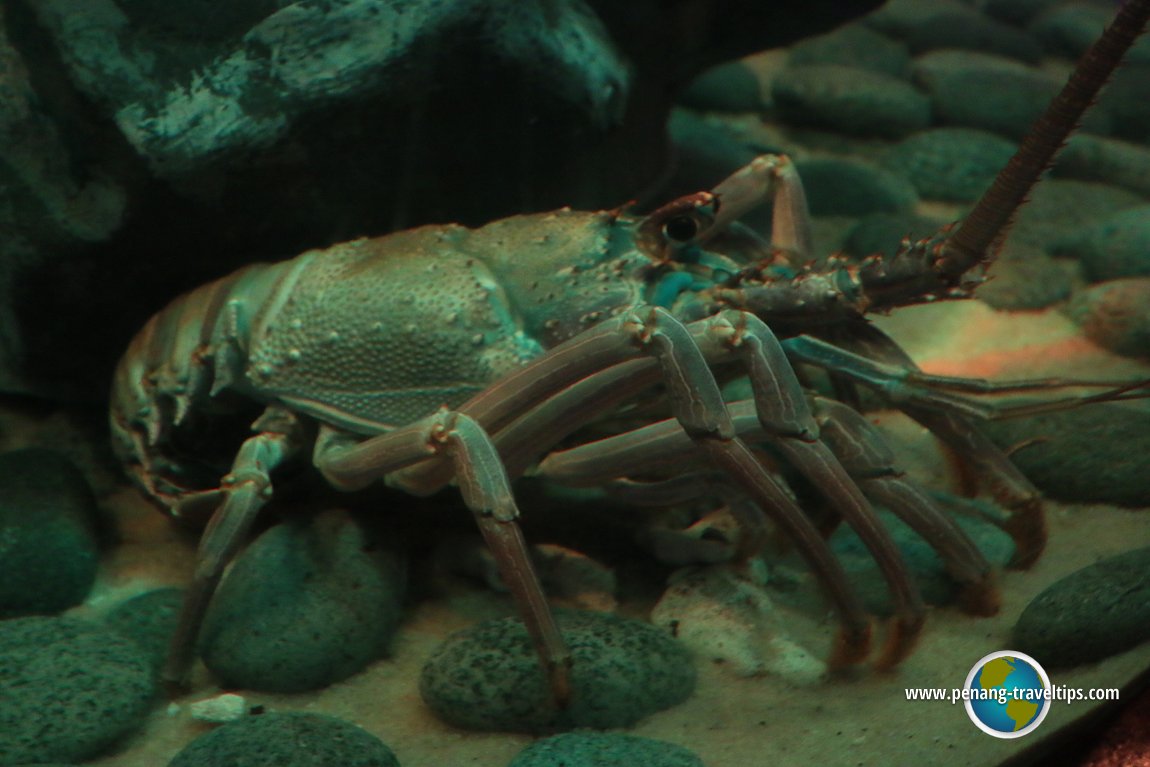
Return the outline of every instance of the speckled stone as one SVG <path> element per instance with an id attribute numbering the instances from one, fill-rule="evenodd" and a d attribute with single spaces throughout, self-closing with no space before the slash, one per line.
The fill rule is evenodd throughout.
<path id="1" fill-rule="evenodd" d="M 1081 263 L 1084 275 L 1091 281 L 1104 281 L 1125 277 L 1150 276 L 1150 205 L 1142 205 L 1117 212 L 1081 230 L 1073 237 L 1069 236 L 1053 247 L 1053 252 L 1057 255 L 1077 258 Z"/>
<path id="2" fill-rule="evenodd" d="M 109 627 L 132 640 L 146 653 L 157 670 L 161 667 L 167 655 L 171 638 L 175 630 L 184 593 L 182 589 L 166 588 L 151 591 L 137 596 L 118 605 L 106 616 L 105 621 Z"/>
<path id="3" fill-rule="evenodd" d="M 1066 179 L 1044 179 L 1036 186 L 1029 196 L 1029 200 L 1020 210 L 1008 236 L 1008 241 L 1032 244 L 1056 254 L 1060 243 L 1074 240 L 1086 229 L 1118 211 L 1144 204 L 1145 200 L 1135 193 L 1107 184 Z"/>
<path id="4" fill-rule="evenodd" d="M 1056 304 L 1070 296 L 1078 267 L 1073 262 L 1051 258 L 1041 249 L 1031 244 L 1013 243 L 1009 240 L 987 272 L 987 281 L 977 287 L 975 296 L 997 310 L 1037 310 Z"/>
<path id="5" fill-rule="evenodd" d="M 627 727 L 651 714 L 685 701 L 695 689 L 695 671 L 688 651 L 666 633 L 646 623 L 601 613 L 560 610 L 556 616 L 572 654 L 572 702 L 560 712 L 552 704 L 550 691 L 527 633 L 518 617 L 488 621 L 453 635 L 435 652 L 423 669 L 419 688 L 424 702 L 443 720 L 455 726 L 475 730 L 536 732 L 555 729 Z"/>
<path id="6" fill-rule="evenodd" d="M 1055 176 L 1091 181 L 1099 181 L 1125 188 L 1145 196 L 1150 196 L 1150 149 L 1142 145 L 1118 139 L 1087 133 L 1078 133 L 1071 137 L 1052 170 Z"/>
<path id="7" fill-rule="evenodd" d="M 226 685 L 264 691 L 293 692 L 320 688 L 350 676 L 386 653 L 399 623 L 405 575 L 394 553 L 374 543 L 362 527 L 344 512 L 336 511 L 292 521 L 271 528 L 254 541 L 233 565 L 205 617 L 200 649 L 206 666 Z"/>
<path id="8" fill-rule="evenodd" d="M 978 16 L 978 12 L 968 4 L 960 0 L 888 0 L 882 7 L 865 17 L 864 23 L 892 36 L 903 36 L 909 34 L 913 29 L 930 23 L 935 19 L 943 15 L 965 14 L 971 16 Z"/>
<path id="9" fill-rule="evenodd" d="M 1117 5 L 1113 4 L 1109 7 L 1092 2 L 1071 2 L 1059 3 L 1037 15 L 1026 28 L 1043 46 L 1050 53 L 1077 60 L 1098 38 L 1115 16 Z M 1150 47 L 1143 38 L 1135 44 L 1127 54 L 1127 61 L 1133 63 L 1145 63 L 1150 60 Z"/>
<path id="10" fill-rule="evenodd" d="M 912 52 L 916 54 L 937 49 L 957 49 L 972 50 L 1004 56 L 1029 63 L 1038 63 L 1043 55 L 1042 47 L 1030 36 L 1021 30 L 988 17 L 964 13 L 946 12 L 930 18 L 928 22 L 916 25 L 907 33 L 907 42 Z"/>
<path id="11" fill-rule="evenodd" d="M 1024 447 L 1011 452 L 1011 459 L 1047 497 L 1062 501 L 1084 503 L 1096 502 L 1135 507 L 1145 507 L 1148 495 L 1146 456 L 1150 454 L 1150 409 L 1145 403 L 1135 402 L 1098 404 L 1029 418 L 1014 418 L 983 423 L 980 427 L 1002 448 L 1012 448 L 1025 443 Z"/>
<path id="12" fill-rule="evenodd" d="M 1076 293 L 1067 308 L 1068 313 L 1082 328 L 1087 337 L 1101 346 L 1119 354 L 1136 357 L 1150 357 L 1150 278 L 1139 277 L 1113 280 L 1096 284 Z"/>
<path id="13" fill-rule="evenodd" d="M 335 717 L 299 712 L 284 712 L 252 716 L 218 728 L 192 741 L 169 762 L 169 767 L 398 767 L 400 763 L 389 747 L 377 737 L 358 726 Z"/>
<path id="14" fill-rule="evenodd" d="M 816 157 L 796 161 L 795 166 L 802 180 L 811 213 L 816 216 L 859 216 L 875 213 L 890 213 L 910 210 L 918 202 L 918 197 L 910 181 L 870 163 L 857 160 L 834 157 Z"/>
<path id="15" fill-rule="evenodd" d="M 537 741 L 519 753 L 507 767 L 704 767 L 699 757 L 684 747 L 663 741 L 620 733 L 579 732 L 562 734 Z"/>
<path id="16" fill-rule="evenodd" d="M 1069 574 L 1042 592 L 1025 608 L 1013 631 L 1014 646 L 1035 658 L 1047 668 L 1066 668 L 1100 660 L 1129 649 L 1150 639 L 1150 546 L 1110 557 Z"/>
<path id="17" fill-rule="evenodd" d="M 1045 71 L 1029 67 L 1013 59 L 971 51 L 938 50 L 922 55 L 915 60 L 913 80 L 928 91 L 936 122 L 984 129 L 1018 140 L 1023 136 L 1062 86 L 1061 78 Z M 1083 121 L 1087 129 L 1100 133 L 1108 133 L 1110 121 L 1106 111 L 1096 108 L 1087 113 Z"/>
<path id="18" fill-rule="evenodd" d="M 97 506 L 84 476 L 69 460 L 54 451 L 34 448 L 0 454 L 0 617 L 54 613 L 80 603 L 90 591 L 95 579 L 99 555 L 96 532 Z"/>
<path id="19" fill-rule="evenodd" d="M 899 248 L 904 237 L 913 241 L 931 235 L 947 222 L 909 212 L 871 214 L 857 222 L 847 234 L 844 245 L 844 250 L 848 255 L 858 258 L 878 254 L 891 258 Z"/>
<path id="20" fill-rule="evenodd" d="M 29 617 L 0 621 L 0 765 L 53 761 L 87 761 L 142 724 L 156 689 L 152 667 L 137 646 L 104 626 L 69 618 Z"/>
<path id="21" fill-rule="evenodd" d="M 772 85 L 772 95 L 779 114 L 784 120 L 797 124 L 829 128 L 852 135 L 897 138 L 924 128 L 929 124 L 931 116 L 929 99 L 904 80 L 864 69 L 829 64 L 786 68 L 780 72 Z"/>
<path id="22" fill-rule="evenodd" d="M 985 0 L 980 4 L 983 12 L 992 17 L 1013 25 L 1023 25 L 1051 6 L 1064 2 L 1066 0 Z"/>
<path id="23" fill-rule="evenodd" d="M 739 61 L 734 61 L 710 69 L 694 79 L 678 98 L 679 102 L 692 108 L 707 111 L 742 112 L 754 112 L 764 107 L 761 85 L 754 72 L 745 64 Z"/>
<path id="24" fill-rule="evenodd" d="M 907 178 L 924 199 L 960 202 L 974 201 L 990 186 L 1000 169 L 1005 166 L 1016 150 L 1014 142 L 992 133 L 970 128 L 938 128 L 917 133 L 905 139 L 885 153 L 881 161 L 882 166 Z"/>
<path id="25" fill-rule="evenodd" d="M 860 24 L 850 24 L 829 33 L 798 42 L 788 51 L 787 65 L 796 67 L 828 64 L 868 70 L 898 78 L 906 78 L 910 69 L 910 56 L 906 45 Z"/>
<path id="26" fill-rule="evenodd" d="M 1113 137 L 1146 144 L 1150 142 L 1150 63 L 1140 64 L 1126 63 L 1117 71 L 1100 96 L 1100 101 L 1111 114 Z"/>
<path id="27" fill-rule="evenodd" d="M 959 587 L 949 575 L 937 553 L 907 525 L 890 512 L 879 508 L 878 515 L 900 550 L 913 579 L 927 604 L 944 605 L 954 602 L 959 595 Z M 830 545 L 842 563 L 867 610 L 877 615 L 889 615 L 892 611 L 892 603 L 885 581 L 873 557 L 854 531 L 846 525 L 841 525 L 830 538 Z M 1014 545 L 1008 534 L 973 514 L 953 513 L 954 509 L 964 507 L 976 508 L 986 502 L 959 498 L 943 493 L 931 493 L 940 506 L 971 539 L 991 564 L 998 567 L 1005 566 L 1013 555 Z M 991 514 L 997 514 L 996 509 L 984 509 Z"/>

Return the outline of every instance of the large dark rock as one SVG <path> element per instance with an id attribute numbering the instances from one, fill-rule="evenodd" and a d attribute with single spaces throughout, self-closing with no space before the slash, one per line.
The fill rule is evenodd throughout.
<path id="1" fill-rule="evenodd" d="M 354 674 L 388 651 L 400 620 L 405 574 L 397 556 L 374 540 L 348 514 L 334 510 L 309 519 L 295 520 L 272 527 L 249 546 L 231 568 L 206 614 L 200 647 L 205 664 L 226 685 L 266 691 L 297 692 L 326 686 Z"/>
<path id="2" fill-rule="evenodd" d="M 1023 446 L 1011 453 L 1011 459 L 1047 497 L 1074 503 L 1106 503 L 1135 507 L 1145 506 L 1148 498 L 1145 457 L 1150 449 L 1150 409 L 1140 402 L 1099 404 L 1028 418 L 1015 418 L 984 423 L 981 428 L 1001 447 L 1008 449 Z"/>
<path id="3" fill-rule="evenodd" d="M 50 450 L 35 448 L 16 451 L 0 455 L 0 617 L 59 612 L 84 600 L 95 581 L 99 554 L 96 535 L 97 509 L 92 492 L 80 471 L 62 455 Z"/>
<path id="4" fill-rule="evenodd" d="M 1025 608 L 1013 630 L 1013 643 L 1016 648 L 1036 658 L 1047 668 L 1061 669 L 1100 660 L 1133 647 L 1150 637 L 1150 548 L 1142 548 L 1108 558 L 1071 573 L 1042 592 Z"/>

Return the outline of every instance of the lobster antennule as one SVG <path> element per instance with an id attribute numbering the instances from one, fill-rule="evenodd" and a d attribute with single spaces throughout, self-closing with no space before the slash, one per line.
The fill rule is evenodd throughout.
<path id="1" fill-rule="evenodd" d="M 995 179 L 990 189 L 980 198 L 971 212 L 946 238 L 935 266 L 942 276 L 957 281 L 969 269 L 988 260 L 987 252 L 1008 230 L 1014 217 L 1043 172 L 1049 167 L 1103 87 L 1120 64 L 1128 50 L 1144 30 L 1150 17 L 1150 0 L 1127 0 L 1102 35 L 1082 57 L 1064 87 L 1029 131 L 1016 153 Z"/>

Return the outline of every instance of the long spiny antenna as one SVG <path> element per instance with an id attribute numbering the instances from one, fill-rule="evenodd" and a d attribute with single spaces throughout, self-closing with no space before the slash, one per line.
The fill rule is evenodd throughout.
<path id="1" fill-rule="evenodd" d="M 1052 163 L 1055 157 L 1132 45 L 1144 29 L 1150 16 L 1150 0 L 1127 0 L 1102 35 L 1082 57 L 1065 86 L 1030 130 L 1014 156 L 998 175 L 992 186 L 979 200 L 972 211 L 945 240 L 934 268 L 945 278 L 957 279 L 975 265 L 986 260 L 988 250 L 1008 229 L 1014 216 L 1041 175 Z"/>

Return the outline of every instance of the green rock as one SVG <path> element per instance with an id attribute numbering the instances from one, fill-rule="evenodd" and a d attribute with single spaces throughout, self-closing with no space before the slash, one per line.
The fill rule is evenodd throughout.
<path id="1" fill-rule="evenodd" d="M 200 648 L 205 665 L 226 685 L 265 691 L 294 692 L 321 688 L 354 674 L 388 651 L 400 619 L 405 574 L 396 555 L 373 542 L 361 526 L 344 512 L 333 511 L 314 517 L 292 520 L 269 529 L 253 542 L 235 563 L 214 598 L 205 619 Z"/>
<path id="2" fill-rule="evenodd" d="M 1150 277 L 1138 277 L 1113 280 L 1090 286 L 1076 294 L 1066 309 L 1068 313 L 1082 328 L 1087 337 L 1101 346 L 1119 354 L 1135 357 L 1150 357 Z"/>
<path id="3" fill-rule="evenodd" d="M 104 620 L 109 627 L 132 640 L 144 651 L 151 660 L 154 668 L 159 670 L 167 656 L 171 639 L 176 627 L 184 591 L 176 588 L 166 588 L 151 591 L 132 598 L 114 608 Z"/>
<path id="4" fill-rule="evenodd" d="M 1132 192 L 1102 183 L 1053 178 L 1042 180 L 1031 192 L 1028 202 L 1022 206 L 1008 235 L 1008 242 L 1032 244 L 1059 256 L 1060 243 L 1077 241 L 1083 231 L 1102 221 L 1117 211 L 1145 204 L 1145 200 Z"/>
<path id="5" fill-rule="evenodd" d="M 914 134 L 890 149 L 882 158 L 882 167 L 908 178 L 922 198 L 958 202 L 970 202 L 979 198 L 990 186 L 998 172 L 1004 167 L 1016 151 L 1015 143 L 991 133 L 969 128 L 939 128 Z"/>
<path id="6" fill-rule="evenodd" d="M 1056 582 L 1040 594 L 1025 608 L 1013 630 L 1013 645 L 1051 669 L 1067 668 L 1100 660 L 1124 651 L 1150 639 L 1150 546 L 1113 556 L 1076 571 Z"/>
<path id="7" fill-rule="evenodd" d="M 1070 296 L 1077 268 L 1072 262 L 1060 261 L 1052 258 L 1036 246 L 1023 243 L 1014 243 L 1009 239 L 987 272 L 987 281 L 977 287 L 975 295 L 991 307 L 1001 310 L 1035 310 L 1044 308 L 1064 300 Z"/>
<path id="8" fill-rule="evenodd" d="M 913 579 L 927 604 L 944 605 L 952 603 L 959 595 L 959 587 L 950 577 L 937 553 L 908 526 L 889 511 L 878 509 L 878 516 L 898 547 Z M 830 544 L 850 577 L 854 589 L 860 596 L 867 610 L 876 615 L 889 615 L 892 611 L 892 604 L 885 581 L 872 555 L 853 530 L 842 524 L 830 538 Z M 1001 515 L 996 509 L 986 507 L 985 502 L 963 499 L 943 493 L 931 493 L 939 505 L 969 537 L 992 565 L 1002 567 L 1008 563 L 1014 552 L 1013 542 L 1005 532 L 972 513 L 950 513 L 955 509 L 982 509 L 993 516 Z"/>
<path id="9" fill-rule="evenodd" d="M 678 99 L 680 103 L 692 108 L 707 111 L 740 112 L 753 112 L 759 110 L 764 106 L 760 83 L 754 72 L 745 64 L 739 61 L 734 61 L 709 69 L 694 79 Z"/>
<path id="10" fill-rule="evenodd" d="M 794 162 L 802 181 L 811 213 L 815 216 L 859 216 L 875 213 L 908 211 L 918 202 L 918 196 L 910 182 L 875 165 L 858 160 L 833 157 L 817 157 Z"/>
<path id="11" fill-rule="evenodd" d="M 903 237 L 914 241 L 935 233 L 947 222 L 919 215 L 912 212 L 882 213 L 869 215 L 857 222 L 847 234 L 844 249 L 848 255 L 859 258 L 877 254 L 892 257 L 900 247 Z"/>
<path id="12" fill-rule="evenodd" d="M 1011 459 L 1048 498 L 1074 503 L 1104 503 L 1141 508 L 1147 504 L 1146 457 L 1150 452 L 1150 408 L 1140 402 L 1098 404 L 1026 418 L 1014 418 L 982 423 L 980 427 L 1000 447 L 1013 450 Z"/>
<path id="13" fill-rule="evenodd" d="M 1078 133 L 1072 136 L 1058 158 L 1052 172 L 1057 176 L 1090 181 L 1099 181 L 1128 189 L 1141 195 L 1150 195 L 1150 148 L 1132 142 L 1085 133 Z"/>
<path id="14" fill-rule="evenodd" d="M 1136 64 L 1125 63 L 1114 75 L 1100 95 L 1100 102 L 1111 115 L 1113 137 L 1144 144 L 1150 143 L 1150 63 Z"/>
<path id="15" fill-rule="evenodd" d="M 618 733 L 581 732 L 561 734 L 537 741 L 516 756 L 507 767 L 704 767 L 701 759 L 686 748 L 664 741 Z"/>
<path id="16" fill-rule="evenodd" d="M 914 81 L 928 91 L 935 119 L 946 124 L 979 128 L 997 133 L 1016 140 L 1021 139 L 1063 84 L 1062 78 L 1039 69 L 1029 67 L 1013 59 L 972 51 L 940 50 L 931 52 L 917 58 L 914 67 Z M 1087 113 L 1083 123 L 1089 130 L 1105 134 L 1109 129 L 1109 117 L 1103 110 L 1096 108 Z"/>
<path id="17" fill-rule="evenodd" d="M 696 674 L 688 651 L 670 636 L 649 624 L 608 614 L 558 610 L 557 619 L 572 654 L 572 699 L 568 707 L 558 711 L 552 702 L 550 690 L 524 625 L 517 617 L 488 621 L 453 635 L 435 652 L 423 669 L 419 688 L 424 702 L 443 720 L 457 727 L 476 730 L 533 732 L 581 728 L 625 728 L 653 713 L 681 703 L 693 692 Z"/>
<path id="18" fill-rule="evenodd" d="M 0 454 L 0 617 L 55 613 L 82 602 L 91 589 L 95 579 L 99 555 L 96 532 L 97 506 L 84 476 L 69 460 L 54 451 L 34 448 Z"/>
<path id="19" fill-rule="evenodd" d="M 905 78 L 910 71 L 910 56 L 905 44 L 859 24 L 851 24 L 829 33 L 798 42 L 788 52 L 787 65 L 794 67 L 829 64 L 873 71 L 896 78 Z"/>
<path id="20" fill-rule="evenodd" d="M 1117 4 L 1102 5 L 1089 2 L 1063 2 L 1041 13 L 1028 26 L 1028 30 L 1043 46 L 1049 53 L 1075 59 L 1082 55 L 1099 37 L 1115 16 Z M 1127 63 L 1147 63 L 1150 59 L 1150 47 L 1144 39 L 1137 42 L 1127 54 Z"/>
<path id="21" fill-rule="evenodd" d="M 1085 276 L 1092 281 L 1104 281 L 1125 277 L 1150 276 L 1150 205 L 1142 205 L 1117 212 L 1083 229 L 1074 237 L 1067 237 L 1054 247 L 1055 255 L 1076 257 L 1082 265 Z"/>
<path id="22" fill-rule="evenodd" d="M 1051 6 L 1064 2 L 1066 0 L 985 0 L 981 5 L 982 11 L 988 15 L 1001 21 L 1017 26 L 1023 25 Z"/>
<path id="23" fill-rule="evenodd" d="M 929 99 L 904 80 L 872 71 L 831 64 L 785 68 L 773 82 L 772 95 L 779 115 L 785 120 L 794 124 L 828 128 L 852 135 L 897 138 L 924 128 L 930 123 L 931 116 Z"/>
<path id="24" fill-rule="evenodd" d="M 169 762 L 169 767 L 399 767 L 399 761 L 389 747 L 374 735 L 351 723 L 334 717 L 300 712 L 284 712 L 253 716 L 222 726 L 192 741 Z"/>
<path id="25" fill-rule="evenodd" d="M 1032 37 L 1014 27 L 984 16 L 949 12 L 931 18 L 927 23 L 917 25 L 908 32 L 907 42 L 912 52 L 917 53 L 939 49 L 957 49 L 972 50 L 1004 56 L 1029 63 L 1038 63 L 1042 56 L 1042 48 Z"/>
<path id="26" fill-rule="evenodd" d="M 907 35 L 914 29 L 931 23 L 936 19 L 947 15 L 964 14 L 977 17 L 978 12 L 968 4 L 960 0 L 888 0 L 882 7 L 866 17 L 864 23 L 889 35 L 900 37 Z"/>
<path id="27" fill-rule="evenodd" d="M 142 724 L 155 692 L 155 679 L 151 665 L 136 644 L 103 626 L 69 618 L 29 617 L 0 621 L 0 765 L 54 761 L 82 761 L 90 759 Z"/>

